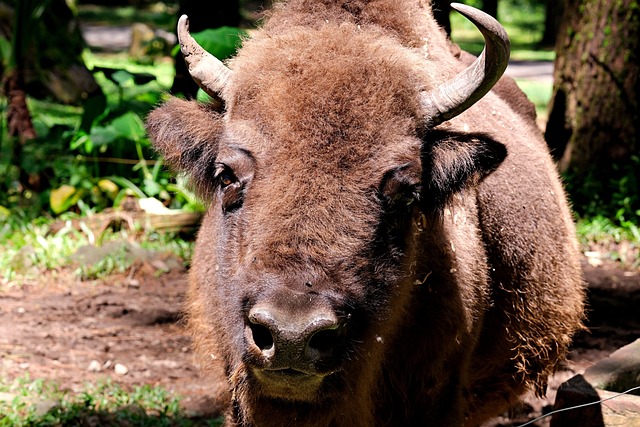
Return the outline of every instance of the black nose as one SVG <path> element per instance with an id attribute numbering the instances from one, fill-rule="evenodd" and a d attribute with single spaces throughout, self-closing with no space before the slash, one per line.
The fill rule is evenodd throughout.
<path id="1" fill-rule="evenodd" d="M 334 365 L 336 356 L 343 344 L 344 328 L 340 323 L 334 311 L 327 307 L 316 307 L 300 310 L 299 306 L 295 313 L 280 309 L 265 303 L 256 305 L 249 310 L 247 342 L 249 346 L 255 346 L 268 363 L 269 367 L 275 369 L 292 369 L 310 373 L 330 369 L 330 365 Z"/>

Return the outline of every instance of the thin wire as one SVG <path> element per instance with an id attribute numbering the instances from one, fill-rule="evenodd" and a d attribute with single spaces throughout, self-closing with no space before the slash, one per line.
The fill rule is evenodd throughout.
<path id="1" fill-rule="evenodd" d="M 640 386 L 637 386 L 620 393 L 598 401 L 588 403 L 566 408 L 559 409 L 543 415 L 539 417 L 527 422 L 523 424 L 518 425 L 517 427 L 524 427 L 529 425 L 535 422 L 558 413 L 585 407 L 602 403 L 606 401 L 611 400 L 634 391 L 636 390 L 640 390 Z"/>

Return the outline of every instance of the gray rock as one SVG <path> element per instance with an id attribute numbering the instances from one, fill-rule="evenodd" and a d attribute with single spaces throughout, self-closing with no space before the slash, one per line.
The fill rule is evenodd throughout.
<path id="1" fill-rule="evenodd" d="M 601 360 L 586 370 L 584 374 L 585 379 L 595 388 L 618 392 L 623 392 L 632 388 L 640 386 L 640 338 L 634 342 L 619 349 L 606 358 Z M 640 390 L 636 390 L 633 394 L 640 395 Z"/>

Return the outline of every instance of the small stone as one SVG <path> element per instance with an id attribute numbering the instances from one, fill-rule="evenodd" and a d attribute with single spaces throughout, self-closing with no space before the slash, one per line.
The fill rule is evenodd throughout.
<path id="1" fill-rule="evenodd" d="M 34 407 L 34 416 L 38 418 L 43 417 L 55 408 L 60 406 L 60 402 L 58 400 L 50 399 L 35 402 Z"/>
<path id="2" fill-rule="evenodd" d="M 127 374 L 129 370 L 128 369 L 125 365 L 118 363 L 116 363 L 114 369 L 115 373 L 118 375 L 125 375 Z"/>
<path id="3" fill-rule="evenodd" d="M 157 270 L 161 271 L 162 272 L 166 272 L 170 271 L 170 269 L 164 261 L 160 259 L 150 260 L 149 264 Z"/>
<path id="4" fill-rule="evenodd" d="M 100 372 L 102 369 L 102 364 L 96 360 L 92 360 L 89 365 L 87 369 L 90 372 Z"/>
<path id="5" fill-rule="evenodd" d="M 603 265 L 604 262 L 599 258 L 587 258 L 587 261 L 590 266 L 594 267 L 598 267 L 602 265 Z"/>

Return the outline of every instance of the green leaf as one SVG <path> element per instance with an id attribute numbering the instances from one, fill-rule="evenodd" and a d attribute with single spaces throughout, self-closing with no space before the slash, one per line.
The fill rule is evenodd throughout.
<path id="1" fill-rule="evenodd" d="M 118 186 L 112 181 L 108 179 L 100 179 L 97 183 L 97 187 L 104 193 L 112 200 L 115 198 L 119 190 Z"/>
<path id="2" fill-rule="evenodd" d="M 151 179 L 147 178 L 146 177 L 143 181 L 144 186 L 144 190 L 147 195 L 152 196 L 159 194 L 161 189 L 159 185 Z"/>
<path id="3" fill-rule="evenodd" d="M 92 126 L 96 123 L 108 113 L 106 97 L 101 91 L 90 96 L 84 103 L 84 110 L 81 119 L 80 129 L 86 132 L 89 132 Z"/>
<path id="4" fill-rule="evenodd" d="M 118 132 L 110 125 L 108 126 L 96 126 L 91 129 L 91 138 L 92 143 L 96 146 L 108 145 L 119 137 Z"/>
<path id="5" fill-rule="evenodd" d="M 11 54 L 11 42 L 6 38 L 2 36 L 0 36 L 0 57 L 2 62 L 5 66 L 9 63 Z"/>
<path id="6" fill-rule="evenodd" d="M 110 176 L 109 179 L 115 183 L 121 188 L 130 190 L 136 197 L 143 198 L 147 196 L 141 189 L 129 180 L 123 177 L 115 176 Z"/>
<path id="7" fill-rule="evenodd" d="M 0 206 L 0 220 L 4 221 L 9 218 L 9 217 L 11 213 L 7 208 L 1 205 Z"/>
<path id="8" fill-rule="evenodd" d="M 107 77 L 111 80 L 115 82 L 119 85 L 121 86 L 134 78 L 133 75 L 125 70 L 119 70 Z"/>
<path id="9" fill-rule="evenodd" d="M 66 211 L 78 202 L 82 195 L 82 192 L 77 190 L 75 187 L 68 185 L 62 185 L 61 187 L 51 190 L 50 197 L 50 206 L 54 213 L 59 214 Z"/>
<path id="10" fill-rule="evenodd" d="M 201 46 L 210 53 L 219 59 L 223 60 L 234 55 L 240 45 L 242 40 L 247 34 L 244 30 L 233 27 L 221 27 L 214 29 L 208 29 L 201 32 L 193 33 L 192 35 Z"/>
<path id="11" fill-rule="evenodd" d="M 81 131 L 79 131 L 77 135 L 71 140 L 70 145 L 70 149 L 72 150 L 76 150 L 82 146 L 84 146 L 90 139 L 88 135 Z"/>
<path id="12" fill-rule="evenodd" d="M 137 141 L 145 136 L 146 132 L 142 121 L 139 116 L 132 112 L 128 112 L 113 120 L 111 124 L 112 128 L 114 129 L 118 136 L 132 140 Z"/>
<path id="13" fill-rule="evenodd" d="M 203 91 L 203 90 L 199 88 L 196 95 L 196 100 L 203 103 L 209 102 L 211 101 L 211 97 Z"/>

